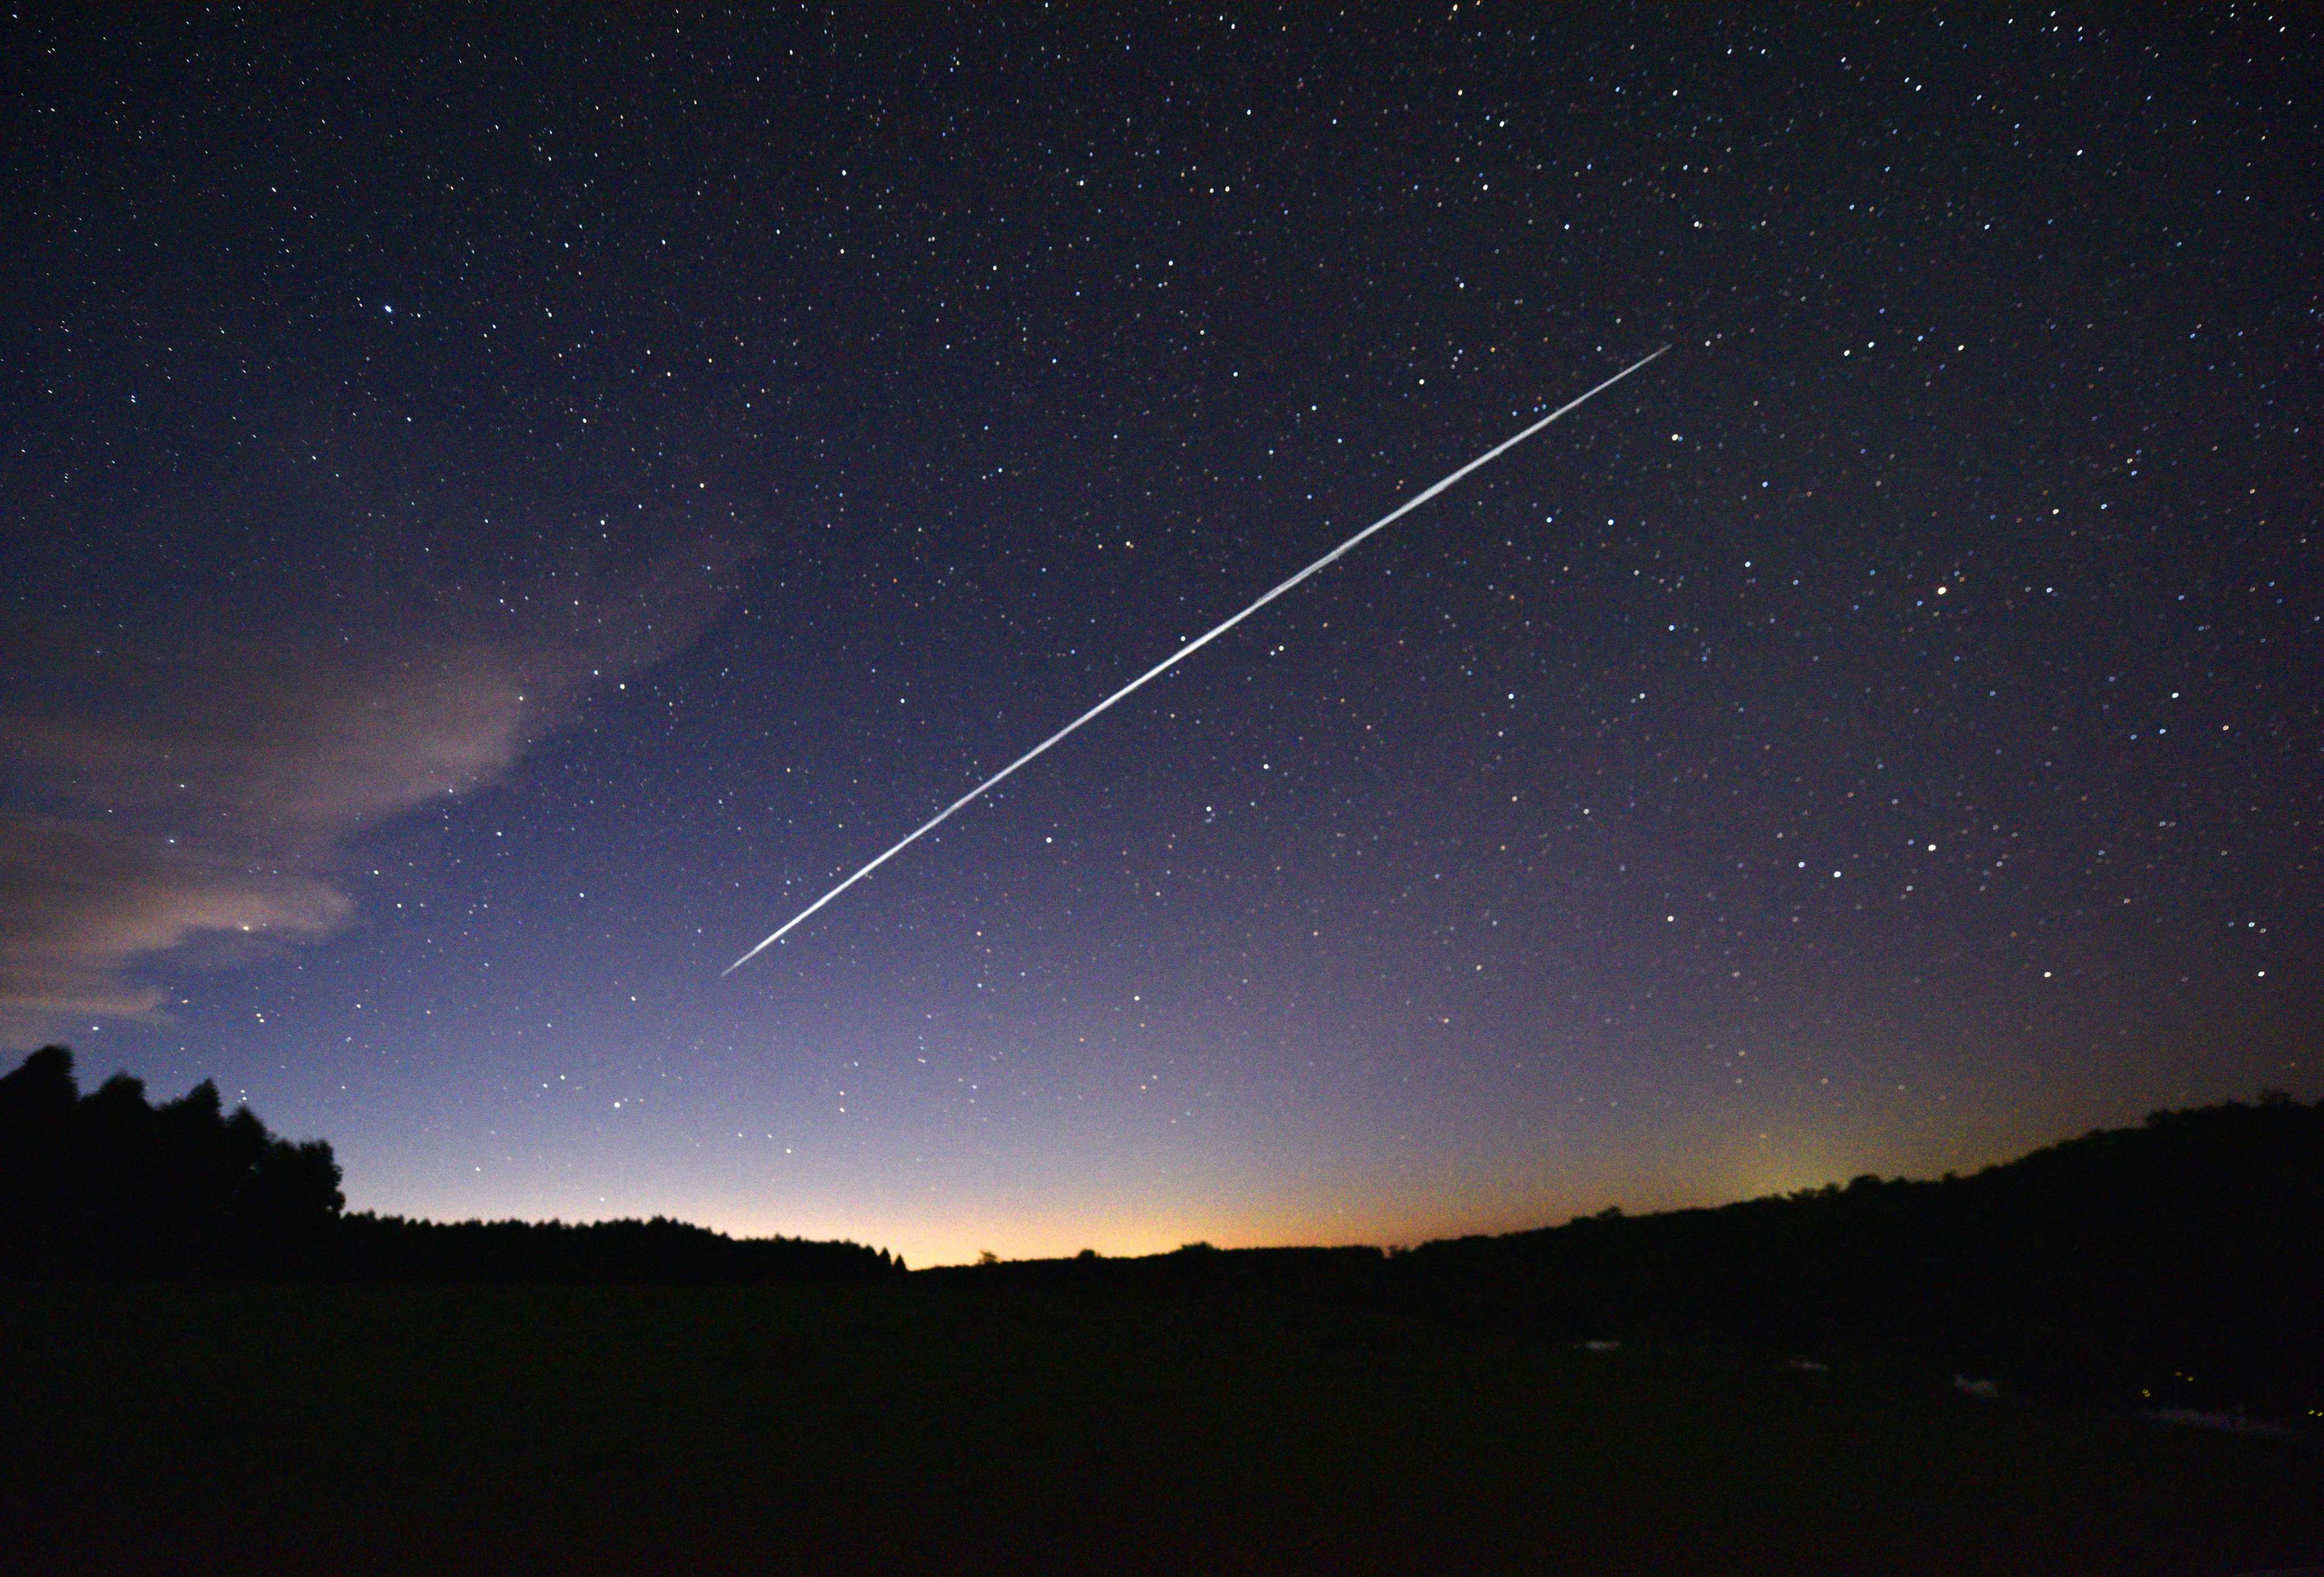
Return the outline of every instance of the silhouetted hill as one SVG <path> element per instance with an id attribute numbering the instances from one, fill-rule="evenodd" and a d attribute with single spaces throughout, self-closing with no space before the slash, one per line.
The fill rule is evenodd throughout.
<path id="1" fill-rule="evenodd" d="M 68 1048 L 47 1046 L 0 1079 L 0 1277 L 16 1279 L 318 1278 L 364 1281 L 729 1285 L 874 1279 L 905 1269 L 888 1253 L 856 1244 L 787 1239 L 742 1240 L 662 1218 L 576 1225 L 517 1222 L 442 1223 L 344 1213 L 340 1170 L 327 1142 L 293 1143 L 275 1137 L 246 1109 L 225 1112 L 217 1087 L 207 1080 L 177 1102 L 152 1107 L 140 1081 L 119 1074 L 86 1097 L 79 1093 Z"/>
<path id="2" fill-rule="evenodd" d="M 1088 1252 L 1073 1259 L 1001 1261 L 986 1264 L 936 1268 L 918 1273 L 920 1282 L 976 1287 L 1113 1294 L 1145 1297 L 1246 1293 L 1376 1296 L 1382 1287 L 1383 1250 L 1370 1247 L 1221 1249 L 1196 1242 L 1166 1253 L 1111 1259 Z"/>
<path id="3" fill-rule="evenodd" d="M 967 1291 L 1176 1299 L 1250 1296 L 1343 1299 L 1562 1342 L 1601 1339 L 1723 1345 L 1822 1360 L 1858 1358 L 1999 1379 L 2006 1388 L 2109 1401 L 2255 1406 L 2300 1419 L 2324 1406 L 2324 1110 L 2271 1094 L 2259 1102 L 2155 1113 L 2140 1128 L 2095 1131 L 1967 1176 L 1920 1183 L 1868 1176 L 1793 1195 L 1632 1217 L 1612 1211 L 1551 1229 L 1434 1241 L 1395 1255 L 1367 1248 L 1220 1250 L 1201 1243 L 1162 1255 L 1002 1262 L 920 1272 L 921 1283 Z"/>
<path id="4" fill-rule="evenodd" d="M 1360 1302 L 1406 1316 L 1478 1323 L 1538 1341 L 1606 1339 L 1728 1345 L 1821 1359 L 1855 1358 L 1999 1379 L 2006 1386 L 2098 1399 L 2256 1406 L 2280 1415 L 2324 1416 L 2324 1110 L 2272 1094 L 2258 1102 L 2153 1114 L 2141 1128 L 2095 1131 L 1963 1178 L 1855 1182 L 1727 1206 L 1626 1218 L 1614 1212 L 1532 1232 L 1441 1240 L 1391 1256 L 1366 1248 L 1220 1250 L 1199 1243 L 1163 1256 L 1013 1262 L 925 1272 L 914 1284 L 941 1294 Z M 898 1277 L 902 1262 L 856 1243 L 737 1239 L 677 1222 L 438 1223 L 346 1213 L 329 1146 L 279 1139 L 246 1110 L 226 1114 L 211 1084 L 156 1109 L 125 1075 L 81 1096 L 66 1049 L 50 1047 L 0 1079 L 0 1277 L 54 1278 L 309 1277 L 355 1281 L 698 1284 L 865 1281 Z"/>
<path id="5" fill-rule="evenodd" d="M 1392 1262 L 1402 1294 L 1442 1310 L 1517 1321 L 1548 1336 L 1739 1342 L 1818 1356 L 1871 1355 L 2089 1397 L 2262 1404 L 2302 1414 L 2324 1404 L 2324 1102 L 2310 1107 L 2272 1094 L 2259 1102 L 2155 1113 L 2139 1129 L 2098 1130 L 1966 1177 L 1921 1183 L 1862 1177 L 1849 1185 L 1728 1206 L 1635 1217 L 1600 1216 L 1532 1232 L 1427 1243 Z"/>

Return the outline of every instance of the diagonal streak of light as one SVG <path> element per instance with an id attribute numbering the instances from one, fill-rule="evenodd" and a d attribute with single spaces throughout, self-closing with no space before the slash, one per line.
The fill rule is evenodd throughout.
<path id="1" fill-rule="evenodd" d="M 1637 360 L 1419 492 L 1202 635 L 1188 641 L 975 786 L 884 852 L 844 880 L 722 971 L 722 975 L 733 973 L 855 885 L 988 791 L 1142 687 L 1355 549 L 1364 541 L 1671 349 L 1667 345 Z"/>

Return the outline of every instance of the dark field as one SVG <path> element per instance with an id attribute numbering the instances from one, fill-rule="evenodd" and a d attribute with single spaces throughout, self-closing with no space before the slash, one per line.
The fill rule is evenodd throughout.
<path id="1" fill-rule="evenodd" d="M 576 1572 L 1065 1569 L 1117 1572 L 2227 1572 L 2324 1559 L 2324 1460 L 2310 1447 L 2173 1430 L 2129 1416 L 1979 1402 L 1878 1373 L 1803 1374 L 1772 1362 L 1683 1351 L 1583 1353 L 1307 1299 L 1075 1297 L 952 1277 L 856 1290 L 152 1286 L 0 1287 L 7 1470 L 0 1557 L 26 1571 Z"/>

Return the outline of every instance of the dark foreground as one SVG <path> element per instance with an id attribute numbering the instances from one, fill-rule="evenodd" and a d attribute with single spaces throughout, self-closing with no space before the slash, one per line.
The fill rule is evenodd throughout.
<path id="1" fill-rule="evenodd" d="M 1065 1570 L 1117 1572 L 2227 1572 L 2324 1562 L 2324 1456 L 2313 1447 L 2175 1430 L 2126 1416 L 1978 1401 L 1877 1372 L 1803 1373 L 1773 1362 L 1680 1350 L 1590 1353 L 1323 1303 L 1259 1296 L 1125 1299 L 1002 1286 L 956 1276 L 873 1289 L 0 1286 L 0 1437 L 7 1441 L 0 1559 L 25 1571 L 692 1572 Z"/>

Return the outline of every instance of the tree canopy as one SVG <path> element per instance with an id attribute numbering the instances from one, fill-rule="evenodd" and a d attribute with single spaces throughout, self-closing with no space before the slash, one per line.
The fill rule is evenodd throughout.
<path id="1" fill-rule="evenodd" d="M 437 1222 L 346 1212 L 340 1169 L 328 1143 L 279 1139 L 246 1107 L 227 1111 L 214 1083 L 206 1080 L 178 1100 L 153 1107 L 141 1082 L 122 1074 L 81 1094 L 68 1048 L 50 1045 L 0 1078 L 0 1277 L 22 1279 L 283 1277 L 443 1282 L 728 1284 L 874 1278 L 903 1271 L 901 1260 L 863 1245 L 784 1238 L 741 1239 L 675 1221 Z"/>

